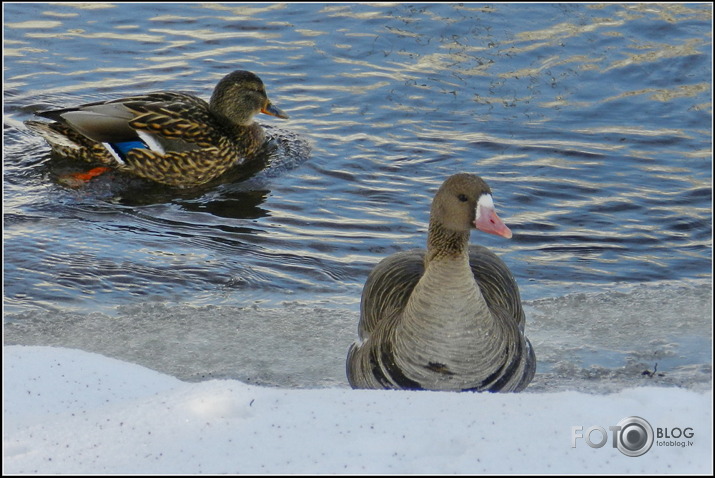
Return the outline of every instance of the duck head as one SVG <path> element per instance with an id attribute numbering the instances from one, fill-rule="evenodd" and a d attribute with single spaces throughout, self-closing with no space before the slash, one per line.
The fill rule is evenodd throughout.
<path id="1" fill-rule="evenodd" d="M 209 107 L 211 111 L 228 119 L 233 123 L 245 126 L 252 124 L 254 115 L 258 113 L 262 113 L 284 119 L 288 118 L 287 114 L 272 104 L 268 98 L 263 82 L 257 75 L 248 71 L 238 70 L 229 74 L 219 81 L 210 100 Z"/>

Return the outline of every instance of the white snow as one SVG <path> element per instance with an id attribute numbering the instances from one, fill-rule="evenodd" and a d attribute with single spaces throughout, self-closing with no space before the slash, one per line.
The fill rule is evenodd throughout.
<path id="1" fill-rule="evenodd" d="M 214 380 L 191 384 L 136 365 L 73 349 L 29 346 L 5 346 L 3 364 L 3 473 L 70 473 L 74 474 L 163 473 L 410 473 L 644 473 L 712 473 L 712 391 L 700 392 L 670 387 L 634 387 L 608 396 L 573 392 L 501 394 L 389 391 L 357 391 L 346 389 L 282 389 L 248 385 L 235 380 Z M 578 438 L 572 448 L 573 426 L 582 426 L 582 433 L 595 425 L 607 429 L 628 416 L 639 416 L 670 436 L 691 428 L 692 438 L 656 439 L 650 451 L 639 457 L 629 457 L 612 447 L 610 431 L 607 444 L 594 449 Z M 600 441 L 598 430 L 590 438 Z"/>

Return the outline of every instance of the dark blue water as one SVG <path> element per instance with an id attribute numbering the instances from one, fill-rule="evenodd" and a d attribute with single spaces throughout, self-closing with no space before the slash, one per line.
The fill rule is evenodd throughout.
<path id="1" fill-rule="evenodd" d="M 508 262 L 526 300 L 562 299 L 569 293 L 607 293 L 623 286 L 674 283 L 697 319 L 711 306 L 712 242 L 712 10 L 709 5 L 473 4 L 27 4 L 4 4 L 4 301 L 7 342 L 47 343 L 72 324 L 60 345 L 91 349 L 108 330 L 91 333 L 97 323 L 123 317 L 137 329 L 118 337 L 147 334 L 136 315 L 149 314 L 159 326 L 151 343 L 166 342 L 168 329 L 192 327 L 173 342 L 178 348 L 201 331 L 205 341 L 218 340 L 236 323 L 253 333 L 290 339 L 303 325 L 309 332 L 293 345 L 297 353 L 306 340 L 320 340 L 335 348 L 336 363 L 355 334 L 360 291 L 370 268 L 388 253 L 424 245 L 431 196 L 446 177 L 461 170 L 480 174 L 491 184 L 498 212 L 515 234 L 511 240 L 474 233 L 471 241 L 491 247 Z M 20 124 L 36 111 L 162 89 L 191 91 L 207 99 L 219 78 L 236 69 L 252 70 L 264 80 L 270 99 L 292 119 L 259 118 L 279 140 L 268 168 L 246 181 L 230 181 L 188 194 L 145 186 L 116 174 L 107 174 L 76 190 L 62 185 L 56 177 L 85 167 L 51 158 L 46 144 Z M 300 317 L 301 327 L 283 323 L 264 329 L 237 317 L 237 310 Z M 115 352 L 130 359 L 144 353 L 152 365 L 152 345 L 142 342 Z M 564 329 L 534 318 L 534 332 L 557 337 Z M 622 364 L 628 350 L 593 360 L 594 365 Z M 592 353 L 581 350 L 572 360 L 587 369 Z M 697 333 L 712 338 L 709 319 L 703 319 Z M 228 316 L 222 326 L 209 325 L 205 316 Z M 613 293 L 611 301 L 631 301 Z"/>

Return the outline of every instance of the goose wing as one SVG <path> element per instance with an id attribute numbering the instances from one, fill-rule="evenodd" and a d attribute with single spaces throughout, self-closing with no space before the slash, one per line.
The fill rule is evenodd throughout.
<path id="1" fill-rule="evenodd" d="M 367 339 L 378 323 L 395 316 L 403 310 L 414 288 L 424 272 L 424 263 L 425 251 L 421 249 L 414 249 L 394 254 L 384 259 L 375 266 L 369 275 L 364 286 L 361 299 L 361 316 L 359 326 L 359 336 L 361 340 Z"/>

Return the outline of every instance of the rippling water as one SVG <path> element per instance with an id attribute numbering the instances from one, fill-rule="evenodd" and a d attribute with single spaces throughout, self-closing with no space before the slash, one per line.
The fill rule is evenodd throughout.
<path id="1" fill-rule="evenodd" d="M 514 272 L 525 299 L 535 301 L 574 292 L 608 291 L 616 285 L 711 279 L 712 213 L 712 8 L 705 4 L 602 4 L 38 4 L 4 4 L 4 273 L 5 322 L 30 324 L 34 319 L 56 324 L 69 314 L 116 314 L 117 308 L 159 303 L 224 307 L 291 308 L 294 303 L 350 315 L 349 334 L 354 335 L 360 291 L 370 268 L 388 253 L 425 244 L 430 199 L 445 177 L 459 171 L 477 172 L 491 183 L 498 211 L 515 234 L 511 240 L 474 233 L 472 239 L 499 252 Z M 261 117 L 278 141 L 268 168 L 246 181 L 231 180 L 189 193 L 150 188 L 112 173 L 77 190 L 59 184 L 57 175 L 84 167 L 50 158 L 47 145 L 22 125 L 35 111 L 162 89 L 191 91 L 207 99 L 219 78 L 236 68 L 254 71 L 264 80 L 270 99 L 292 117 L 287 121 Z"/>

